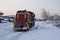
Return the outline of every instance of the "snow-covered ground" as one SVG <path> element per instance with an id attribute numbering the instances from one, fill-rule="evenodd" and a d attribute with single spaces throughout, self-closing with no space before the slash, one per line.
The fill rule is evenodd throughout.
<path id="1" fill-rule="evenodd" d="M 14 32 L 13 29 L 13 23 L 8 23 L 10 22 L 4 23 L 0 23 L 0 40 L 60 40 L 60 29 L 59 29 L 56 27 L 52 25 L 54 24 L 50 23 L 49 23 L 45 21 L 36 21 L 35 24 L 35 26 L 28 31 L 26 32 Z"/>

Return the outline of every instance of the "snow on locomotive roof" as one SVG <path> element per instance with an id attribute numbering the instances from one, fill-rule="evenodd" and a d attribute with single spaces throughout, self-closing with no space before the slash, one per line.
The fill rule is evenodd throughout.
<path id="1" fill-rule="evenodd" d="M 18 10 L 17 13 L 26 12 L 26 10 Z"/>
<path id="2" fill-rule="evenodd" d="M 19 14 L 25 12 L 29 12 L 27 13 L 35 14 L 33 12 L 24 10 L 19 10 L 15 13 Z"/>

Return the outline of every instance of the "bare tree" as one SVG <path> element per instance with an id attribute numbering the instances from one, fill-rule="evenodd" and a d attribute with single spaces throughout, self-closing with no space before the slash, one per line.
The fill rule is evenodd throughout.
<path id="1" fill-rule="evenodd" d="M 43 19 L 46 20 L 48 19 L 49 12 L 47 12 L 43 7 L 42 12 L 43 12 L 42 15 Z"/>

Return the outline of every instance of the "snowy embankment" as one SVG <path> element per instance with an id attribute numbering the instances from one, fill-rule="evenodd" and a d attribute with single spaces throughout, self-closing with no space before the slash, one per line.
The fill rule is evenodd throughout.
<path id="1" fill-rule="evenodd" d="M 7 22 L 9 23 L 0 23 L 0 38 L 2 38 L 7 35 L 11 33 L 12 29 L 12 25 L 14 24 Z"/>
<path id="2" fill-rule="evenodd" d="M 24 32 L 14 32 L 13 29 L 13 23 L 1 23 L 0 26 L 0 40 L 60 40 L 60 29 L 57 28 L 50 23 L 47 23 L 43 21 L 38 22 L 40 21 L 36 21 L 35 26 L 33 28 L 32 27 L 30 31 Z"/>

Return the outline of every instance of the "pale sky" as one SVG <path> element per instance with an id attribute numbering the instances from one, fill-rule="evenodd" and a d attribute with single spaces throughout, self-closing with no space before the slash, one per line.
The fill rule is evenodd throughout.
<path id="1" fill-rule="evenodd" d="M 60 0 L 0 0 L 0 11 L 2 11 L 6 14 L 4 15 L 15 15 L 17 10 L 25 10 L 23 9 L 29 10 L 35 13 L 37 15 L 35 16 L 39 18 L 40 16 L 41 11 L 42 13 L 41 9 L 45 8 L 46 10 L 50 12 L 50 14 L 59 13 L 60 13 Z"/>

